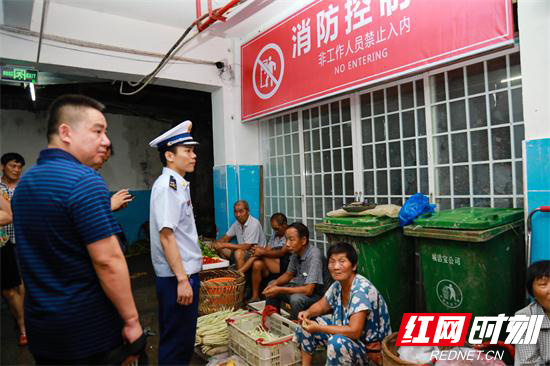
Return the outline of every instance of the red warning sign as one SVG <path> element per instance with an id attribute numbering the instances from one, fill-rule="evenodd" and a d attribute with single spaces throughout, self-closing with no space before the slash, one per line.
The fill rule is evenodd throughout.
<path id="1" fill-rule="evenodd" d="M 280 86 L 284 75 L 284 58 L 283 53 L 280 47 L 274 43 L 269 43 L 259 52 L 254 63 L 253 74 L 253 84 L 254 90 L 257 96 L 262 99 L 269 99 L 276 93 Z"/>

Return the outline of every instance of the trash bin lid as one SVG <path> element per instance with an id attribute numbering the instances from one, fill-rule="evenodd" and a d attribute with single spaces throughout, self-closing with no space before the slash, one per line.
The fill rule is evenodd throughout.
<path id="1" fill-rule="evenodd" d="M 380 217 L 370 215 L 360 216 L 336 217 L 325 217 L 322 222 L 335 225 L 358 226 L 363 226 L 376 227 L 389 224 L 390 223 L 398 222 L 398 218 L 392 218 L 384 216 Z"/>
<path id="2" fill-rule="evenodd" d="M 335 217 L 325 217 L 322 223 L 315 226 L 316 230 L 329 234 L 334 234 L 356 236 L 376 236 L 399 226 L 398 218 L 383 217 L 379 217 L 367 215 L 367 216 Z"/>
<path id="3" fill-rule="evenodd" d="M 524 214 L 523 209 L 504 208 L 466 207 L 450 210 L 446 210 L 425 214 L 414 220 L 414 224 L 422 227 L 431 228 L 453 229 L 462 230 L 483 230 L 511 223 L 523 219 Z"/>

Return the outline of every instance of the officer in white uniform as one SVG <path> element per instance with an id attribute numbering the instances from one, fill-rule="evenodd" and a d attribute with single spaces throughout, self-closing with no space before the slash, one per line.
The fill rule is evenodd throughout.
<path id="1" fill-rule="evenodd" d="M 150 142 L 150 146 L 158 149 L 164 167 L 161 175 L 155 182 L 152 189 L 150 205 L 150 227 L 151 255 L 156 277 L 157 294 L 159 305 L 160 338 L 158 360 L 158 365 L 188 365 L 192 356 L 195 339 L 200 283 L 198 274 L 202 267 L 202 257 L 194 218 L 190 192 L 190 184 L 184 178 L 185 174 L 193 172 L 196 164 L 196 155 L 194 149 L 198 142 L 194 141 L 191 135 L 192 121 L 185 121 Z"/>

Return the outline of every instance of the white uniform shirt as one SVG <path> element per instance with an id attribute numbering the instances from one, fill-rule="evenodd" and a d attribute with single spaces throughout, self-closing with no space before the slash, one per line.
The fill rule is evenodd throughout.
<path id="1" fill-rule="evenodd" d="M 189 275 L 200 272 L 202 268 L 202 255 L 198 241 L 198 236 L 193 213 L 190 192 L 190 184 L 181 176 L 177 172 L 165 167 L 153 185 L 150 204 L 150 222 L 151 256 L 156 275 L 160 277 L 170 277 L 174 275 L 165 256 L 160 239 L 160 231 L 164 228 L 173 229 L 185 272 Z"/>
<path id="2" fill-rule="evenodd" d="M 258 220 L 250 215 L 244 225 L 241 225 L 237 220 L 232 224 L 226 234 L 227 236 L 232 237 L 237 236 L 237 244 L 257 244 L 261 247 L 266 247 L 266 241 L 262 226 Z"/>

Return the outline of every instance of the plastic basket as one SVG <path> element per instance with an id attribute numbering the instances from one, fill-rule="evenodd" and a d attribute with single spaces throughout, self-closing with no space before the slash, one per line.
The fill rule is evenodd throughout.
<path id="1" fill-rule="evenodd" d="M 223 269 L 217 269 L 215 270 L 209 270 L 200 272 L 201 285 L 199 299 L 199 315 L 204 315 L 230 308 L 236 309 L 242 306 L 244 296 L 245 278 L 243 274 L 235 270 Z M 218 278 L 228 278 L 227 280 L 219 281 L 209 281 Z"/>
<path id="2" fill-rule="evenodd" d="M 251 312 L 227 320 L 229 333 L 229 348 L 230 354 L 235 354 L 245 360 L 248 365 L 255 366 L 284 366 L 297 365 L 301 364 L 301 353 L 298 347 L 292 340 L 294 332 L 298 325 L 287 319 L 277 314 L 273 314 L 267 318 L 266 324 L 270 332 L 279 337 L 271 342 L 266 342 L 252 338 L 249 334 L 254 329 L 261 323 L 261 315 L 256 312 Z"/>

